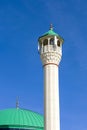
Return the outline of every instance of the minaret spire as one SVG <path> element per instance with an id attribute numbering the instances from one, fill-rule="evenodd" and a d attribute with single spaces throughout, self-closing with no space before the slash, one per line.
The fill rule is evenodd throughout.
<path id="1" fill-rule="evenodd" d="M 16 107 L 18 110 L 19 106 L 19 98 L 17 96 L 16 101 Z"/>
<path id="2" fill-rule="evenodd" d="M 50 30 L 53 30 L 53 24 L 51 22 L 50 26 Z"/>

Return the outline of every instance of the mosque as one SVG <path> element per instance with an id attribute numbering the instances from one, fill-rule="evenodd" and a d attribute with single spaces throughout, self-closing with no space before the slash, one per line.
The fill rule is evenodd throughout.
<path id="1" fill-rule="evenodd" d="M 49 31 L 44 34 L 38 38 L 38 52 L 39 52 L 43 67 L 44 71 L 44 117 L 38 113 L 34 112 L 33 111 L 19 108 L 18 103 L 17 101 L 16 108 L 11 109 L 13 108 L 2 110 L 0 110 L 0 130 L 9 130 L 7 129 L 14 130 L 52 130 L 60 130 L 60 119 L 59 100 L 59 76 L 58 74 L 59 64 L 61 60 L 62 54 L 62 48 L 63 38 L 61 38 L 58 34 L 53 31 L 53 28 L 51 24 Z"/>

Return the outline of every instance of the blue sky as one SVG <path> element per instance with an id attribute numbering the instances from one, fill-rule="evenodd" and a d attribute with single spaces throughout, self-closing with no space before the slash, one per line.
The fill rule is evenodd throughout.
<path id="1" fill-rule="evenodd" d="M 10 108 L 14 108 L 16 103 L 16 97 L 19 96 L 20 107 L 33 110 L 43 114 L 43 70 L 39 55 L 37 50 L 38 38 L 40 36 L 44 33 L 49 30 L 50 23 L 54 24 L 54 31 L 61 35 L 64 39 L 62 60 L 60 64 L 59 70 L 60 74 L 60 98 L 61 120 L 61 130 L 87 130 L 87 71 L 87 14 L 87 1 L 85 0 L 36 0 L 38 1 L 32 0 L 0 0 L 0 109 Z"/>

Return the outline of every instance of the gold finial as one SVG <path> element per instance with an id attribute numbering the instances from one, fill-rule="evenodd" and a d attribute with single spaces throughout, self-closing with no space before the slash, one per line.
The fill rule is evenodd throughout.
<path id="1" fill-rule="evenodd" d="M 50 30 L 53 30 L 53 26 L 54 25 L 50 24 Z"/>
<path id="2" fill-rule="evenodd" d="M 17 96 L 16 101 L 16 107 L 18 110 L 19 106 L 19 98 Z"/>

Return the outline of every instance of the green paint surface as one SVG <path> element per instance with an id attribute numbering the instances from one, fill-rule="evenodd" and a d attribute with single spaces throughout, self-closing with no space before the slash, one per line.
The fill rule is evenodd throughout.
<path id="1" fill-rule="evenodd" d="M 44 125 L 43 120 L 43 116 L 38 113 L 28 110 L 17 108 L 19 109 L 12 109 L 0 110 L 0 128 L 3 128 L 1 127 L 6 128 L 32 128 L 39 129 L 43 129 L 44 126 L 43 123 Z"/>

